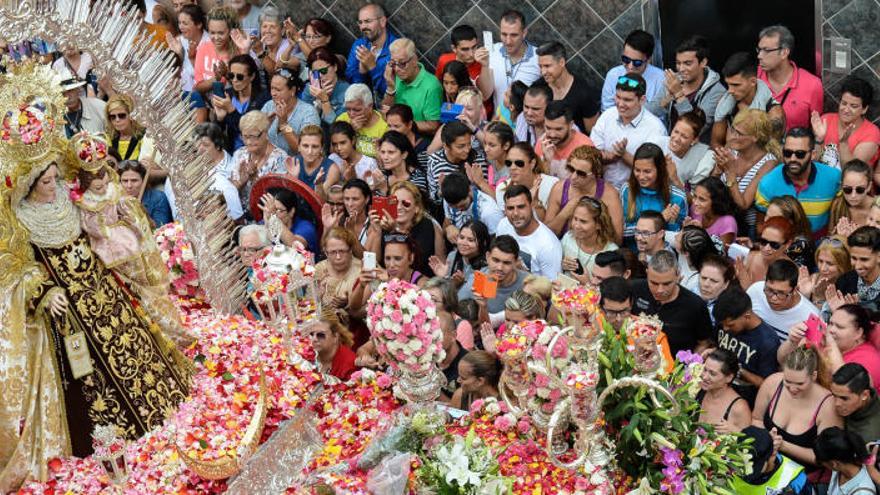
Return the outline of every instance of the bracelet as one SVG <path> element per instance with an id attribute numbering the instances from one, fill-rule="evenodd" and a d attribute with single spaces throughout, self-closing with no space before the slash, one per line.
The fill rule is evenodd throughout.
<path id="1" fill-rule="evenodd" d="M 385 96 L 395 96 L 396 94 L 396 89 L 394 90 L 386 90 Z"/>

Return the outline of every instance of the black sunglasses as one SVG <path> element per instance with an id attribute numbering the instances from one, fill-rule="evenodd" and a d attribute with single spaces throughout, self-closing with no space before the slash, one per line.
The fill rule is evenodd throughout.
<path id="1" fill-rule="evenodd" d="M 632 64 L 634 67 L 638 68 L 645 64 L 646 60 L 637 59 L 633 59 L 625 55 L 621 55 L 621 60 L 624 65 Z M 621 82 L 619 79 L 618 81 L 619 85 Z M 636 86 L 631 86 L 634 87 Z"/>
<path id="2" fill-rule="evenodd" d="M 867 188 L 863 186 L 855 186 L 857 187 L 849 186 L 843 186 L 842 189 L 843 193 L 846 195 L 852 194 L 855 190 L 855 192 L 860 195 L 863 194 L 867 191 Z"/>
<path id="3" fill-rule="evenodd" d="M 571 175 L 576 175 L 581 178 L 586 178 L 592 176 L 592 172 L 585 171 L 576 169 L 570 165 L 566 165 L 565 168 L 567 172 Z"/>
<path id="4" fill-rule="evenodd" d="M 313 72 L 316 72 L 322 75 L 326 75 L 328 72 L 330 67 L 328 66 L 329 67 L 325 67 L 318 69 L 312 69 Z"/>
<path id="5" fill-rule="evenodd" d="M 232 80 L 239 81 L 243 81 L 249 76 L 245 74 L 230 72 L 229 75 L 229 79 Z"/>
<path id="6" fill-rule="evenodd" d="M 504 162 L 507 167 L 515 166 L 520 168 L 524 168 L 526 165 L 526 161 L 522 160 L 505 160 Z"/>
<path id="7" fill-rule="evenodd" d="M 782 244 L 783 243 L 768 240 L 762 237 L 759 237 L 756 242 L 760 245 L 762 246 L 767 245 L 774 250 L 777 250 L 781 248 Z"/>
<path id="8" fill-rule="evenodd" d="M 799 159 L 803 159 L 808 155 L 809 151 L 805 150 L 797 150 L 783 149 L 782 153 L 785 158 L 789 158 L 793 155 Z"/>

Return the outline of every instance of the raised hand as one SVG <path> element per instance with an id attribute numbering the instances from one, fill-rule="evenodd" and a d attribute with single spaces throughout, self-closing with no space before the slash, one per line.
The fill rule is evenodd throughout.
<path id="1" fill-rule="evenodd" d="M 253 41 L 250 36 L 246 34 L 240 29 L 235 29 L 230 32 L 230 37 L 234 44 L 237 48 L 240 54 L 245 54 L 249 52 L 252 45 Z"/>
<path id="2" fill-rule="evenodd" d="M 443 277 L 447 275 L 448 271 L 448 265 L 446 261 L 440 259 L 437 255 L 432 255 L 428 261 L 429 266 L 433 271 L 435 275 L 439 277 Z"/>
<path id="3" fill-rule="evenodd" d="M 812 111 L 811 113 L 810 120 L 811 126 L 817 143 L 823 143 L 825 139 L 827 132 L 828 124 L 821 117 L 818 111 Z"/>
<path id="4" fill-rule="evenodd" d="M 165 41 L 168 48 L 176 54 L 182 57 L 183 53 L 183 47 L 178 37 L 174 36 L 171 32 L 166 32 L 165 37 Z"/>
<path id="5" fill-rule="evenodd" d="M 321 210 L 321 216 L 324 229 L 328 229 L 334 226 L 338 226 L 342 215 L 342 211 L 334 212 L 333 207 L 327 203 L 323 203 Z"/>
<path id="6" fill-rule="evenodd" d="M 808 298 L 812 295 L 814 288 L 814 283 L 811 274 L 806 266 L 799 267 L 798 286 L 798 291 L 803 295 Z"/>

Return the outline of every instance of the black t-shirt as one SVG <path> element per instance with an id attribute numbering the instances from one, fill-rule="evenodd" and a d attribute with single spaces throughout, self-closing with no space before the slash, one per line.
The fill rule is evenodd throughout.
<path id="1" fill-rule="evenodd" d="M 752 330 L 736 335 L 719 328 L 717 332 L 717 339 L 718 347 L 729 350 L 736 356 L 742 368 L 764 378 L 778 371 L 778 363 L 776 357 L 777 350 L 780 345 L 777 329 L 762 321 L 760 325 Z"/>
<path id="2" fill-rule="evenodd" d="M 854 294 L 858 295 L 858 289 L 859 275 L 853 270 L 839 276 L 835 283 L 835 288 L 844 294 Z M 873 300 L 860 300 L 859 303 L 862 307 L 874 312 L 880 311 L 880 296 L 879 296 Z"/>
<path id="3" fill-rule="evenodd" d="M 693 350 L 699 341 L 712 340 L 712 326 L 707 307 L 705 303 L 700 297 L 679 285 L 679 294 L 676 299 L 668 303 L 662 304 L 658 303 L 651 293 L 646 279 L 641 279 L 630 282 L 634 297 L 632 313 L 636 315 L 643 313 L 657 316 L 663 323 L 663 330 L 667 337 L 673 358 L 680 350 Z"/>
<path id="4" fill-rule="evenodd" d="M 574 122 L 582 133 L 589 134 L 584 127 L 583 121 L 597 115 L 600 109 L 599 105 L 600 93 L 583 79 L 573 75 L 574 79 L 571 86 L 565 97 L 561 99 L 572 112 Z M 542 77 L 533 84 L 547 84 Z"/>

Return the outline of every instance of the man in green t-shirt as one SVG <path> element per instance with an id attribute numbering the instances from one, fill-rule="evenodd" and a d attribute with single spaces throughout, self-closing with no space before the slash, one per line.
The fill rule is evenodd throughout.
<path id="1" fill-rule="evenodd" d="M 391 59 L 386 68 L 385 75 L 387 89 L 382 103 L 389 106 L 395 103 L 408 105 L 412 110 L 419 134 L 434 135 L 440 124 L 440 110 L 443 92 L 442 86 L 435 76 L 428 71 L 419 63 L 414 44 L 410 39 L 402 38 L 393 42 L 390 47 Z"/>

